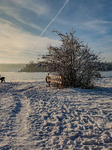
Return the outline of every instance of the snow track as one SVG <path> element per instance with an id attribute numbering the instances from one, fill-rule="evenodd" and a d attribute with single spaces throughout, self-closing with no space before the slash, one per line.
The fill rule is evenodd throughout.
<path id="1" fill-rule="evenodd" d="M 65 149 L 70 150 L 103 149 L 112 150 L 112 87 L 112 82 L 111 78 L 103 78 L 96 81 L 96 83 L 99 87 L 97 89 L 89 90 L 74 88 L 61 89 L 59 90 L 52 87 L 46 87 L 46 84 L 44 82 L 22 83 L 4 83 L 0 85 L 0 149 L 3 150 L 9 149 L 32 150 L 36 149 L 43 150 L 47 150 L 51 149 L 53 150 L 57 149 L 61 150 Z"/>

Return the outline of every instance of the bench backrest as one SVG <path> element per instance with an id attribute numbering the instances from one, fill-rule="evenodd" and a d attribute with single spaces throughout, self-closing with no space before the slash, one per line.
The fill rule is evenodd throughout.
<path id="1" fill-rule="evenodd" d="M 54 82 L 60 84 L 62 84 L 62 80 L 61 76 L 48 75 L 46 75 L 47 81 Z"/>

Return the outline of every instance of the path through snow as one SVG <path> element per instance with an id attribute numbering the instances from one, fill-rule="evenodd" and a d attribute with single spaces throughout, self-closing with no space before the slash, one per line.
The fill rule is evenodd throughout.
<path id="1" fill-rule="evenodd" d="M 0 84 L 0 150 L 8 150 L 10 149 L 15 150 L 17 149 L 22 150 L 32 150 L 36 149 L 43 150 L 55 149 L 61 150 L 65 149 L 74 150 L 78 150 L 97 149 L 95 150 L 105 149 L 112 150 L 112 82 L 111 78 L 103 78 L 97 80 L 96 83 L 99 87 L 96 89 L 91 90 L 87 90 L 76 88 L 72 88 L 62 89 L 58 90 L 53 87 L 46 87 L 46 84 L 44 82 L 10 83 L 6 83 Z"/>

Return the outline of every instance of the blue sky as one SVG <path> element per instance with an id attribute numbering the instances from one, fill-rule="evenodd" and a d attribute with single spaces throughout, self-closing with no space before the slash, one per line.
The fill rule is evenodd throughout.
<path id="1" fill-rule="evenodd" d="M 0 0 L 0 63 L 28 63 L 31 61 L 37 62 L 38 55 L 46 54 L 47 48 L 50 44 L 55 46 L 59 46 L 61 44 L 59 40 L 60 39 L 56 34 L 51 32 L 54 30 L 60 31 L 63 33 L 67 32 L 73 28 L 76 31 L 75 36 L 79 38 L 84 41 L 84 43 L 88 45 L 92 50 L 96 52 L 100 52 L 103 59 L 103 61 L 112 62 L 112 0 Z"/>

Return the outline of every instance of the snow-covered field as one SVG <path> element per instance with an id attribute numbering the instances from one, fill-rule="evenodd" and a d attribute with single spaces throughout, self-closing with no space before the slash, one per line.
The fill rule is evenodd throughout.
<path id="1" fill-rule="evenodd" d="M 103 78 L 95 81 L 97 86 L 97 89 L 88 90 L 77 88 L 68 88 L 59 90 L 53 87 L 46 87 L 46 82 L 19 82 L 11 83 L 11 82 L 0 84 L 0 150 L 56 150 L 93 150 L 98 150 L 103 149 L 112 150 L 112 78 Z"/>

